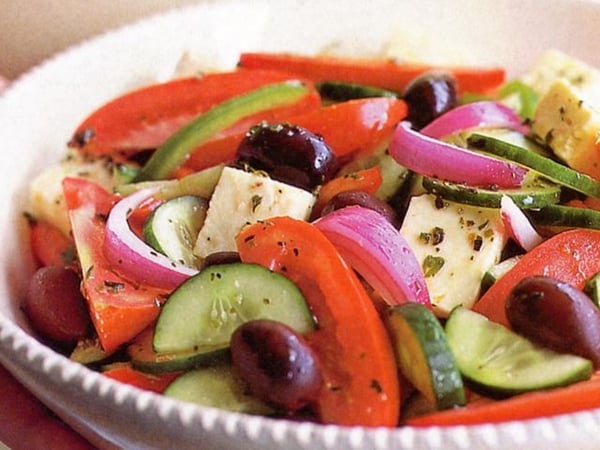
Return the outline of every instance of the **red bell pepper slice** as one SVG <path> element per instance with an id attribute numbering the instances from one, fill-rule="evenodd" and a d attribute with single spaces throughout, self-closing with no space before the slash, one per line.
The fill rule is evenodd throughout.
<path id="1" fill-rule="evenodd" d="M 408 420 L 407 425 L 419 427 L 434 426 L 469 425 L 488 423 L 497 423 L 516 420 L 523 420 L 569 413 L 600 407 L 600 378 L 597 373 L 592 379 L 562 388 L 537 392 L 531 392 L 500 401 L 483 400 L 475 402 L 464 407 L 419 416 Z"/>
<path id="2" fill-rule="evenodd" d="M 536 275 L 543 275 L 553 277 L 581 289 L 587 280 L 600 271 L 600 259 L 597 252 L 600 247 L 600 231 L 587 229 L 574 229 L 557 234 L 545 241 L 523 256 L 511 270 L 497 280 L 473 307 L 474 310 L 494 321 L 510 327 L 505 312 L 505 302 L 512 288 L 520 281 L 526 277 Z"/>
<path id="3" fill-rule="evenodd" d="M 239 60 L 239 67 L 251 69 L 258 69 L 285 70 L 302 76 L 314 81 L 341 81 L 368 85 L 402 93 L 410 81 L 429 70 L 445 70 L 451 72 L 456 79 L 458 92 L 486 93 L 499 87 L 505 80 L 505 69 L 497 67 L 484 68 L 474 67 L 440 67 L 424 64 L 402 63 L 387 59 L 349 58 L 325 56 L 305 56 L 296 54 L 258 53 L 242 53 Z"/>
<path id="4" fill-rule="evenodd" d="M 32 220 L 30 223 L 30 233 L 29 240 L 34 258 L 37 263 L 42 266 L 58 265 L 60 266 L 71 265 L 74 261 L 74 242 L 68 237 L 57 227 L 44 220 Z"/>
<path id="5" fill-rule="evenodd" d="M 164 299 L 166 292 L 152 287 L 142 286 L 124 279 L 113 270 L 103 254 L 103 246 L 105 227 L 105 219 L 118 197 L 109 193 L 94 182 L 81 178 L 67 178 L 63 179 L 63 189 L 69 213 L 73 235 L 83 276 L 82 288 L 87 301 L 91 317 L 103 349 L 109 354 L 124 343 L 128 342 L 157 318 L 160 310 L 160 304 Z"/>
<path id="6" fill-rule="evenodd" d="M 230 98 L 269 84 L 298 78 L 288 73 L 269 71 L 255 71 L 238 70 L 231 72 L 215 73 L 196 78 L 179 79 L 141 88 L 125 94 L 100 107 L 82 122 L 77 128 L 69 144 L 87 153 L 96 155 L 127 156 L 143 150 L 156 148 L 175 132 L 194 118 L 216 105 Z M 297 114 L 316 108 L 320 103 L 320 98 L 314 86 L 310 86 L 309 93 L 295 105 L 279 108 L 270 114 Z M 245 121 L 233 130 L 238 131 L 248 128 L 248 121 Z M 263 116 L 251 118 L 251 123 Z"/>
<path id="7" fill-rule="evenodd" d="M 117 364 L 102 372 L 103 375 L 126 384 L 128 384 L 141 389 L 158 393 L 163 393 L 170 383 L 181 374 L 180 372 L 153 374 L 144 373 L 135 369 L 129 364 Z"/>
<path id="8" fill-rule="evenodd" d="M 279 117 L 278 121 L 286 121 L 305 128 L 322 136 L 337 156 L 342 157 L 359 151 L 367 153 L 375 148 L 391 135 L 396 125 L 407 116 L 407 105 L 401 100 L 390 98 L 370 98 L 344 102 L 320 108 L 303 114 L 283 116 Z M 198 148 L 191 155 L 185 166 L 195 170 L 201 170 L 221 163 L 233 161 L 237 148 L 245 134 L 245 130 L 243 133 L 233 134 L 210 142 Z"/>
<path id="9" fill-rule="evenodd" d="M 316 412 L 321 422 L 346 425 L 381 426 L 396 426 L 399 417 L 400 401 L 398 374 L 391 343 L 381 320 L 370 298 L 354 273 L 346 264 L 330 241 L 317 229 L 309 223 L 287 217 L 277 217 L 264 222 L 251 225 L 242 230 L 237 239 L 238 248 L 242 261 L 257 263 L 286 276 L 296 283 L 305 297 L 316 319 L 318 328 L 307 337 L 311 346 L 318 355 L 324 379 L 324 383 L 316 403 Z"/>
<path id="10" fill-rule="evenodd" d="M 383 180 L 379 166 L 373 167 L 344 175 L 332 179 L 322 186 L 318 194 L 317 200 L 313 208 L 313 212 L 318 215 L 322 209 L 332 198 L 341 193 L 356 190 L 367 192 L 373 194 L 380 187 Z"/>

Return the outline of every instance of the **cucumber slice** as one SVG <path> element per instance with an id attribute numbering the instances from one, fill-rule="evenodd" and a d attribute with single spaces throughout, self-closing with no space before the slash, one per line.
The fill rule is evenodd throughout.
<path id="1" fill-rule="evenodd" d="M 200 263 L 198 257 L 194 255 L 193 250 L 195 242 L 206 216 L 207 206 L 207 201 L 197 196 L 186 195 L 169 200 L 159 206 L 150 214 L 143 227 L 143 237 L 146 242 L 157 251 L 165 255 L 173 261 L 177 261 L 190 267 L 198 267 Z"/>
<path id="2" fill-rule="evenodd" d="M 186 195 L 192 195 L 206 199 L 210 198 L 226 164 L 219 164 L 177 179 L 134 182 L 116 185 L 114 189 L 115 193 L 126 196 L 147 188 L 158 188 L 154 196 L 159 199 L 166 200 Z"/>
<path id="3" fill-rule="evenodd" d="M 531 210 L 529 213 L 533 221 L 538 225 L 564 227 L 573 227 L 595 229 L 600 229 L 600 212 L 592 209 L 566 206 L 562 205 L 550 205 L 538 210 Z"/>
<path id="4" fill-rule="evenodd" d="M 274 409 L 249 393 L 245 385 L 237 376 L 229 364 L 220 364 L 189 371 L 177 378 L 164 390 L 164 395 L 170 397 L 204 406 L 251 414 L 269 415 L 274 413 Z"/>
<path id="5" fill-rule="evenodd" d="M 473 311 L 462 307 L 457 307 L 451 312 L 445 327 L 448 343 L 455 356 L 459 369 L 465 378 L 473 383 L 473 387 L 481 389 L 487 393 L 505 396 L 529 391 L 545 389 L 567 385 L 590 378 L 593 369 L 591 361 L 574 355 L 557 353 L 537 346 L 525 338 Z"/>
<path id="6" fill-rule="evenodd" d="M 521 259 L 521 255 L 516 255 L 506 259 L 494 265 L 490 270 L 486 271 L 483 277 L 482 281 L 481 296 L 488 289 L 502 276 L 515 266 L 520 259 Z"/>
<path id="7" fill-rule="evenodd" d="M 371 153 L 354 159 L 340 169 L 340 176 L 372 167 L 379 166 L 382 179 L 382 183 L 375 193 L 375 196 L 385 201 L 389 201 L 405 184 L 410 176 L 410 171 L 396 162 L 387 150 L 387 145 L 383 145 Z"/>
<path id="8" fill-rule="evenodd" d="M 423 305 L 414 303 L 409 303 L 389 309 L 386 318 L 386 325 L 391 338 L 400 370 L 409 381 L 438 409 L 445 409 L 467 403 L 462 379 L 453 355 L 447 343 L 444 331 L 440 323 L 433 313 Z"/>
<path id="9" fill-rule="evenodd" d="M 316 83 L 316 87 L 323 98 L 335 101 L 345 101 L 355 99 L 379 97 L 390 97 L 397 98 L 398 94 L 394 92 L 377 87 L 353 83 L 338 81 L 324 81 Z"/>
<path id="10" fill-rule="evenodd" d="M 600 307 L 600 274 L 599 272 L 586 281 L 583 289 L 586 294 L 590 297 L 592 301 L 596 306 L 596 307 Z"/>
<path id="11" fill-rule="evenodd" d="M 593 197 L 600 198 L 600 183 L 588 176 L 572 169 L 549 158 L 543 156 L 519 146 L 490 136 L 475 133 L 468 138 L 468 144 L 485 152 L 510 160 L 534 170 L 554 182 L 571 188 L 579 192 Z"/>
<path id="12" fill-rule="evenodd" d="M 210 265 L 179 286 L 171 295 L 163 307 L 156 323 L 153 342 L 155 352 L 164 353 L 189 351 L 204 346 L 228 345 L 232 334 L 239 325 L 247 321 L 257 319 L 268 319 L 282 322 L 300 333 L 306 333 L 314 329 L 314 322 L 310 311 L 302 294 L 293 282 L 281 275 L 256 264 L 242 263 Z"/>
<path id="13" fill-rule="evenodd" d="M 98 338 L 94 337 L 92 338 L 86 338 L 78 341 L 75 347 L 72 351 L 69 357 L 71 360 L 85 365 L 90 365 L 98 363 L 106 359 L 110 356 L 102 347 Z"/>
<path id="14" fill-rule="evenodd" d="M 432 178 L 423 177 L 423 186 L 427 192 L 440 196 L 445 199 L 456 202 L 477 206 L 492 208 L 499 208 L 502 196 L 507 195 L 521 208 L 525 209 L 530 208 L 539 208 L 559 202 L 561 190 L 559 186 L 541 178 L 537 177 L 526 185 L 517 189 L 508 189 L 496 190 L 472 187 Z"/>
<path id="15" fill-rule="evenodd" d="M 153 350 L 153 329 L 152 327 L 141 333 L 128 347 L 126 351 L 131 360 L 132 366 L 141 371 L 148 373 L 156 374 L 168 372 L 174 372 L 185 371 L 219 362 L 227 358 L 229 354 L 229 349 L 228 345 L 206 346 L 196 348 L 192 351 L 173 353 L 158 353 Z"/>

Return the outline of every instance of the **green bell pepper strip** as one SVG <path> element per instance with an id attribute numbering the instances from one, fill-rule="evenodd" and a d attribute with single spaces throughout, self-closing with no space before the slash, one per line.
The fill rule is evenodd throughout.
<path id="1" fill-rule="evenodd" d="M 167 177 L 182 165 L 194 149 L 208 140 L 221 131 L 226 129 L 246 117 L 264 111 L 292 104 L 308 93 L 308 88 L 300 82 L 284 82 L 267 85 L 224 101 L 196 118 L 176 132 L 156 150 L 133 181 L 137 182 L 162 179 Z"/>

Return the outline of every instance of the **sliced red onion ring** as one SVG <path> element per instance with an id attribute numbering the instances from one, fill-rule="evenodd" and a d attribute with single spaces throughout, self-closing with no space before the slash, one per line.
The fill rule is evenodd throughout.
<path id="1" fill-rule="evenodd" d="M 105 256 L 118 272 L 130 279 L 137 282 L 165 289 L 171 290 L 199 271 L 174 261 L 156 251 L 137 236 L 130 228 L 128 222 L 128 215 L 157 190 L 152 188 L 139 191 L 122 199 L 112 209 L 107 220 L 104 243 Z"/>
<path id="2" fill-rule="evenodd" d="M 426 176 L 439 178 L 444 180 L 476 186 L 495 186 L 501 188 L 517 187 L 521 185 L 528 170 L 516 164 L 491 157 L 466 149 L 455 146 L 424 135 L 411 129 L 409 122 L 403 121 L 397 126 L 389 148 L 391 156 L 401 165 L 413 171 Z"/>
<path id="3" fill-rule="evenodd" d="M 528 127 L 522 124 L 522 120 L 515 111 L 499 102 L 489 101 L 481 101 L 462 105 L 455 108 L 442 115 L 421 129 L 421 133 L 432 138 L 440 139 L 454 133 L 472 128 L 486 127 L 503 128 L 509 128 L 527 134 L 529 130 Z"/>
<path id="4" fill-rule="evenodd" d="M 527 217 L 523 212 L 509 196 L 503 195 L 501 199 L 501 215 L 504 224 L 511 238 L 526 251 L 530 251 L 544 240 L 534 228 Z"/>
<path id="5" fill-rule="evenodd" d="M 360 206 L 354 205 L 337 210 L 318 219 L 314 224 L 336 247 L 341 255 L 382 297 L 390 305 L 412 302 L 430 305 L 430 299 L 421 266 L 407 243 L 397 230 L 380 213 Z"/>

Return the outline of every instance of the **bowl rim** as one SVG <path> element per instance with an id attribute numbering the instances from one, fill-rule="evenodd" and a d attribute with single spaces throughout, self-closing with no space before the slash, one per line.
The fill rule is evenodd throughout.
<path id="1" fill-rule="evenodd" d="M 422 441 L 423 435 L 434 436 L 440 443 L 448 439 L 464 439 L 466 433 L 473 433 L 479 441 L 500 448 L 504 437 L 510 436 L 514 439 L 524 435 L 524 427 L 530 427 L 542 436 L 555 436 L 555 428 L 562 429 L 574 437 L 580 429 L 593 429 L 593 425 L 600 423 L 600 408 L 555 416 L 493 424 L 465 425 L 419 428 L 408 426 L 391 429 L 386 429 L 313 424 L 309 422 L 300 423 L 283 419 L 254 416 L 189 404 L 112 380 L 80 364 L 74 362 L 44 345 L 0 311 L 0 363 L 18 378 L 21 372 L 18 364 L 30 364 L 45 374 L 53 373 L 61 380 L 82 389 L 86 394 L 92 394 L 106 398 L 116 409 L 126 403 L 134 404 L 140 414 L 150 409 L 155 409 L 162 418 L 175 417 L 182 427 L 193 423 L 201 423 L 209 430 L 216 427 L 225 430 L 236 430 L 243 429 L 245 434 L 251 437 L 267 431 L 275 441 L 284 442 L 291 432 L 300 434 L 299 442 L 308 446 L 319 435 L 318 442 L 328 444 L 348 431 L 350 448 L 359 448 L 364 442 L 385 444 L 391 440 L 409 447 Z M 60 63 L 64 59 L 117 34 L 133 33 L 140 27 L 148 27 L 158 21 L 166 21 L 202 7 L 203 3 L 177 8 L 135 21 L 126 25 L 109 29 L 98 35 L 87 38 L 48 58 L 19 76 L 0 96 L 0 103 L 13 96 L 18 96 L 22 88 L 35 81 L 36 75 Z M 600 3 L 594 0 L 577 0 L 583 4 L 600 9 Z M 89 432 L 76 426 L 85 435 L 94 438 Z M 55 406 L 46 402 L 50 408 Z"/>

